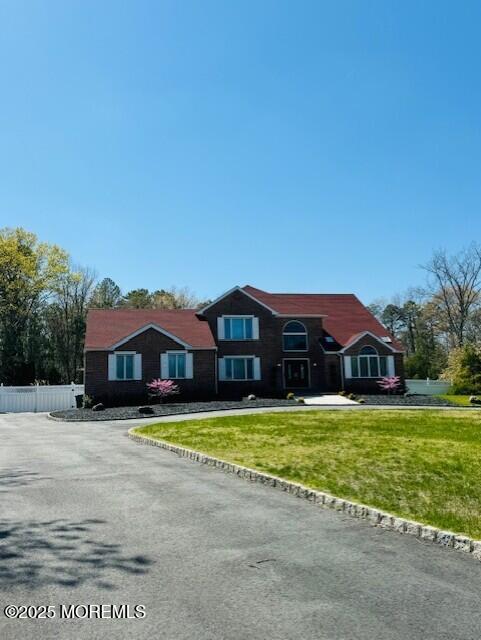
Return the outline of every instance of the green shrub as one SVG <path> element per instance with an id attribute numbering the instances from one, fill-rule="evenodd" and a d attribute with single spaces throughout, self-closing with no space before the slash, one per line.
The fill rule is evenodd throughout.
<path id="1" fill-rule="evenodd" d="M 455 395 L 475 395 L 481 392 L 481 347 L 469 344 L 461 348 L 453 349 L 449 356 L 447 368 L 443 371 L 442 378 L 451 380 L 452 384 L 450 392 Z"/>
<path id="2" fill-rule="evenodd" d="M 347 394 L 348 393 L 344 390 L 342 390 L 338 392 L 338 395 L 342 396 L 346 396 Z"/>
<path id="3" fill-rule="evenodd" d="M 354 393 L 349 393 L 348 398 L 349 399 L 355 401 L 357 397 Z"/>
<path id="4" fill-rule="evenodd" d="M 295 399 L 295 396 L 293 392 L 289 392 L 286 396 L 287 401 L 288 400 L 292 400 Z"/>
<path id="5" fill-rule="evenodd" d="M 305 399 L 303 397 L 299 397 L 298 399 L 297 397 L 297 402 L 301 404 L 305 404 Z"/>

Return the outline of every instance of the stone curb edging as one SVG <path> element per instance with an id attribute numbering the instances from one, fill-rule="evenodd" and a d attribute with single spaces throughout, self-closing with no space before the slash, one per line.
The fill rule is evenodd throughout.
<path id="1" fill-rule="evenodd" d="M 197 451 L 134 433 L 135 426 L 128 431 L 128 437 L 139 444 L 155 446 L 172 452 L 196 462 L 208 465 L 236 475 L 241 478 L 271 486 L 314 503 L 323 508 L 330 508 L 354 517 L 367 520 L 374 526 L 378 526 L 385 529 L 408 535 L 471 555 L 475 559 L 481 561 L 481 541 L 475 540 L 468 537 L 417 522 L 405 519 L 362 504 L 342 499 L 324 492 L 315 490 L 300 484 L 249 468 L 222 460 Z"/>

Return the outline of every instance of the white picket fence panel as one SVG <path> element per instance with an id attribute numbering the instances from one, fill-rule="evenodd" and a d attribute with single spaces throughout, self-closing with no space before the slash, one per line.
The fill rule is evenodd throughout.
<path id="1" fill-rule="evenodd" d="M 84 385 L 77 385 L 72 383 L 71 385 L 48 385 L 42 386 L 38 385 L 24 386 L 6 386 L 0 385 L 0 412 L 48 412 L 58 410 L 68 409 L 76 407 L 76 401 L 75 396 L 84 394 Z"/>
<path id="2" fill-rule="evenodd" d="M 452 384 L 448 381 L 440 380 L 434 380 L 406 379 L 406 385 L 410 393 L 422 395 L 438 395 L 447 393 Z"/>

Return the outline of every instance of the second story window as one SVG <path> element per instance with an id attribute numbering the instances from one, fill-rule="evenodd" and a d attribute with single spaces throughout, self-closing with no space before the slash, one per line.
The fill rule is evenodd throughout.
<path id="1" fill-rule="evenodd" d="M 225 339 L 236 340 L 243 340 L 252 339 L 252 318 L 224 318 L 224 335 Z"/>
<path id="2" fill-rule="evenodd" d="M 308 351 L 307 331 L 304 325 L 298 321 L 290 321 L 284 326 L 283 335 L 283 351 Z"/>
<path id="3" fill-rule="evenodd" d="M 259 339 L 258 318 L 251 316 L 223 316 L 218 318 L 218 338 L 221 340 L 241 341 L 246 340 L 255 340 Z"/>

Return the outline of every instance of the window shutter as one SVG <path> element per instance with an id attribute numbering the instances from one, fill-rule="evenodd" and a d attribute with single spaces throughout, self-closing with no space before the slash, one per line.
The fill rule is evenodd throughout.
<path id="1" fill-rule="evenodd" d="M 116 380 L 116 355 L 114 354 L 109 354 L 108 357 L 108 380 Z"/>
<path id="2" fill-rule="evenodd" d="M 395 376 L 395 367 L 394 356 L 390 355 L 392 356 L 387 356 L 387 372 L 388 376 Z"/>
<path id="3" fill-rule="evenodd" d="M 217 320 L 217 336 L 219 340 L 221 340 L 225 338 L 224 325 L 224 318 L 222 317 L 218 317 Z"/>
<path id="4" fill-rule="evenodd" d="M 348 379 L 352 378 L 351 361 L 351 356 L 344 356 L 344 362 L 345 378 Z"/>
<path id="5" fill-rule="evenodd" d="M 259 340 L 259 318 L 255 317 L 252 320 L 252 331 L 253 339 Z"/>
<path id="6" fill-rule="evenodd" d="M 187 353 L 186 356 L 186 367 L 185 374 L 186 378 L 191 379 L 193 378 L 193 354 L 191 353 Z"/>
<path id="7" fill-rule="evenodd" d="M 260 360 L 259 356 L 254 358 L 253 366 L 253 370 L 254 380 L 261 380 L 261 371 Z"/>
<path id="8" fill-rule="evenodd" d="M 140 354 L 135 354 L 134 357 L 134 376 L 133 376 L 135 380 L 142 380 L 142 355 Z"/>
<path id="9" fill-rule="evenodd" d="M 224 358 L 219 358 L 218 361 L 218 377 L 220 381 L 225 380 L 225 362 Z"/>
<path id="10" fill-rule="evenodd" d="M 160 374 L 162 379 L 166 379 L 169 377 L 168 364 L 168 354 L 166 353 L 162 353 L 161 356 L 161 361 Z"/>

